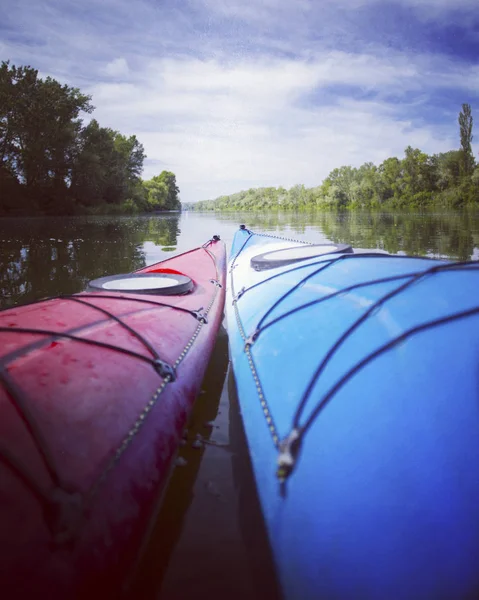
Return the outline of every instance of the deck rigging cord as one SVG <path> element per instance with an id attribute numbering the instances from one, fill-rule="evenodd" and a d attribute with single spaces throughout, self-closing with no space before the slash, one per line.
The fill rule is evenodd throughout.
<path id="1" fill-rule="evenodd" d="M 462 270 L 467 265 L 468 270 L 479 270 L 479 265 L 473 266 L 468 263 L 463 262 L 461 263 L 453 263 L 445 265 L 437 265 L 425 271 L 408 275 L 408 281 L 407 281 L 381 297 L 374 303 L 343 333 L 329 350 L 314 373 L 305 391 L 295 414 L 293 422 L 293 427 L 298 427 L 300 417 L 315 384 L 334 354 L 348 337 L 371 315 L 386 302 L 422 279 L 435 273 L 449 271 L 455 271 Z M 377 284 L 378 280 L 370 282 L 370 285 Z"/>
<path id="2" fill-rule="evenodd" d="M 7 448 L 0 444 L 0 462 L 2 462 L 16 474 L 30 490 L 32 493 L 39 501 L 42 505 L 46 505 L 50 500 L 49 496 L 45 493 L 45 490 L 41 488 L 25 467 Z"/>
<path id="3" fill-rule="evenodd" d="M 215 255 L 207 249 L 208 244 L 220 240 L 219 236 L 215 236 L 199 248 L 191 250 L 204 250 L 214 263 L 215 271 L 215 278 L 209 280 L 214 287 L 208 307 L 195 310 L 142 298 L 128 297 L 102 293 L 62 295 L 25 304 L 30 305 L 56 299 L 73 301 L 102 313 L 109 319 L 114 321 L 143 344 L 151 355 L 149 357 L 124 347 L 74 335 L 70 333 L 46 329 L 14 327 L 0 327 L 0 333 L 36 334 L 44 336 L 43 345 L 62 338 L 122 353 L 150 364 L 163 380 L 129 431 L 100 475 L 85 495 L 90 504 L 101 485 L 144 423 L 147 415 L 155 405 L 166 386 L 176 380 L 176 369 L 185 357 L 197 338 L 203 326 L 208 323 L 207 317 L 216 299 L 220 287 L 218 265 Z M 69 542 L 76 533 L 80 524 L 81 518 L 87 503 L 82 502 L 82 496 L 65 483 L 60 476 L 47 442 L 30 409 L 23 393 L 8 372 L 8 364 L 17 358 L 17 352 L 0 358 L 0 382 L 4 387 L 20 417 L 25 424 L 47 470 L 54 488 L 47 492 L 38 485 L 32 473 L 6 448 L 0 445 L 0 462 L 4 463 L 26 486 L 41 504 L 54 541 L 58 543 Z M 123 320 L 108 310 L 84 300 L 82 298 L 107 299 L 145 304 L 159 308 L 168 308 L 189 314 L 198 321 L 198 325 L 174 364 L 170 364 L 163 360 L 146 338 Z M 131 316 L 142 312 L 138 310 L 127 314 Z M 89 323 L 80 330 L 90 328 L 93 323 Z M 22 348 L 22 355 L 28 353 L 29 349 Z"/>
<path id="4" fill-rule="evenodd" d="M 21 391 L 7 371 L 4 364 L 0 364 L 0 381 L 13 401 L 14 406 L 23 422 L 24 422 L 39 453 L 52 481 L 55 486 L 62 487 L 62 483 L 56 469 L 53 457 L 50 452 L 47 442 L 36 422 Z"/>
<path id="5" fill-rule="evenodd" d="M 246 288 L 242 288 L 236 295 L 232 294 L 233 298 L 232 303 L 234 303 L 246 293 L 273 280 L 296 271 L 310 268 L 317 265 L 323 265 L 333 263 L 346 257 L 350 258 L 357 257 L 387 258 L 396 257 L 395 255 L 389 255 L 384 253 L 372 252 L 364 252 L 360 254 L 343 254 L 335 259 L 327 258 L 326 254 L 321 258 L 312 262 L 313 257 L 305 259 L 304 263 L 288 269 L 283 270 L 257 282 Z M 233 260 L 232 265 L 236 266 L 235 262 L 248 242 L 252 235 L 259 236 L 268 237 L 267 234 L 256 233 L 248 232 L 251 234 L 237 253 Z M 421 257 L 413 256 L 408 259 L 425 260 L 436 260 L 428 257 Z M 309 242 L 303 242 L 296 240 L 286 240 L 301 244 L 309 244 Z M 308 275 L 298 286 L 309 278 Z M 276 236 L 270 236 L 279 239 L 283 239 Z M 397 258 L 405 258 L 398 255 Z M 310 274 L 310 276 L 314 275 L 315 273 Z"/>
<path id="6" fill-rule="evenodd" d="M 294 470 L 304 436 L 323 408 L 347 381 L 371 361 L 406 339 L 422 331 L 453 321 L 479 314 L 479 307 L 474 308 L 426 322 L 409 329 L 380 347 L 360 361 L 342 376 L 318 401 L 303 425 L 299 424 L 303 411 L 321 374 L 337 350 L 368 317 L 372 315 L 387 301 L 426 277 L 436 273 L 468 270 L 477 271 L 479 266 L 469 261 L 464 261 L 435 265 L 428 269 L 409 273 L 360 282 L 293 308 L 264 324 L 268 316 L 288 297 L 310 278 L 340 261 L 371 257 L 404 258 L 403 256 L 372 253 L 361 254 L 344 254 L 337 258 L 320 261 L 324 264 L 307 275 L 275 301 L 262 316 L 252 334 L 247 336 L 243 328 L 239 312 L 238 301 L 245 292 L 274 278 L 296 271 L 298 267 L 286 270 L 242 290 L 242 294 L 233 298 L 233 303 L 240 334 L 245 342 L 245 351 L 258 391 L 261 390 L 260 401 L 278 453 L 277 475 L 282 493 L 287 479 Z M 341 335 L 325 356 L 311 378 L 302 396 L 294 415 L 292 424 L 288 435 L 280 440 L 276 428 L 271 429 L 272 416 L 262 388 L 257 369 L 252 356 L 251 349 L 260 334 L 273 325 L 299 311 L 359 288 L 388 282 L 397 281 L 403 279 L 408 280 L 378 299 Z M 249 236 L 235 256 L 234 261 L 238 258 L 247 243 L 254 234 L 248 231 Z M 234 286 L 233 271 L 231 267 L 232 291 Z M 308 263 L 304 268 L 315 266 L 318 263 Z M 428 257 L 407 257 L 428 260 Z"/>
<path id="7" fill-rule="evenodd" d="M 279 239 L 283 239 L 273 235 L 269 236 L 266 234 L 256 234 L 249 230 L 244 225 L 240 225 L 240 229 L 246 232 L 248 235 L 233 258 L 229 271 L 230 275 L 230 287 L 233 300 L 236 322 L 241 336 L 245 343 L 244 350 L 246 354 L 249 366 L 253 377 L 263 413 L 275 447 L 279 450 L 280 448 L 281 440 L 259 377 L 254 359 L 251 351 L 251 347 L 255 340 L 254 333 L 250 336 L 247 336 L 242 324 L 237 303 L 238 299 L 246 292 L 263 283 L 284 274 L 304 268 L 304 265 L 295 266 L 278 274 L 272 276 L 252 286 L 238 294 L 235 293 L 234 277 L 233 275 L 236 264 L 236 261 L 251 239 L 256 235 L 262 235 Z M 324 264 L 325 260 L 320 260 L 312 264 Z M 298 240 L 289 239 L 289 241 L 300 244 Z M 312 266 L 311 262 L 306 266 Z"/>
<path id="8" fill-rule="evenodd" d="M 395 281 L 402 279 L 408 279 L 408 281 L 377 301 L 371 309 L 372 313 L 376 309 L 386 300 L 400 292 L 419 280 L 423 277 L 440 271 L 451 270 L 464 270 L 461 268 L 466 266 L 471 270 L 478 269 L 469 262 L 461 262 L 451 263 L 447 265 L 439 265 L 423 271 L 418 271 L 361 282 L 348 286 L 317 299 L 302 304 L 289 310 L 261 326 L 264 321 L 279 304 L 311 277 L 317 274 L 332 264 L 342 259 L 339 258 L 331 262 L 322 269 L 318 269 L 303 279 L 275 302 L 266 312 L 260 320 L 252 336 L 254 341 L 258 338 L 260 334 L 273 325 L 282 320 L 302 310 L 357 289 L 374 285 Z M 356 326 L 360 324 L 370 314 L 368 311 L 358 319 Z M 358 257 L 369 257 L 372 255 L 355 255 Z"/>

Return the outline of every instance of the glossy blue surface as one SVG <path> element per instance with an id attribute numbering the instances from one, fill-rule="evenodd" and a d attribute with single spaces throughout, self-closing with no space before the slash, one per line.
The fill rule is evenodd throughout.
<path id="1" fill-rule="evenodd" d="M 239 325 L 247 338 L 273 303 L 302 279 L 340 255 L 327 256 L 260 273 L 250 273 L 243 257 L 247 251 L 265 252 L 270 239 L 239 230 L 233 242 L 227 308 L 230 348 L 241 407 L 258 489 L 282 588 L 286 599 L 411 599 L 479 598 L 479 314 L 461 318 L 413 335 L 365 365 L 336 392 L 307 430 L 295 468 L 285 485 L 286 495 L 281 496 L 276 471 L 278 454 L 267 424 Z M 361 287 L 291 314 L 263 331 L 251 347 L 251 356 L 280 439 L 291 433 L 293 415 L 315 369 L 334 343 L 378 299 L 407 281 L 403 279 Z M 314 407 L 348 370 L 370 353 L 413 327 L 479 306 L 479 265 L 473 264 L 424 276 L 375 310 L 338 348 L 313 388 L 299 423 L 304 424 Z M 398 275 L 422 272 L 445 261 L 382 255 L 357 257 L 338 260 L 309 279 L 280 303 L 266 319 L 266 323 L 294 308 L 357 283 Z M 248 290 L 236 301 L 236 315 L 232 293 L 244 287 Z M 278 273 L 285 273 L 249 290 L 251 285 Z"/>

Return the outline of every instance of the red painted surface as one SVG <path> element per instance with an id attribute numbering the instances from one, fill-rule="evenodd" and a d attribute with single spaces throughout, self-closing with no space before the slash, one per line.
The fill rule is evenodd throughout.
<path id="1" fill-rule="evenodd" d="M 0 384 L 0 584 L 4 598 L 43 597 L 53 598 L 119 597 L 132 571 L 157 503 L 165 484 L 189 413 L 198 392 L 223 314 L 225 283 L 225 250 L 222 242 L 212 242 L 206 249 L 200 248 L 141 270 L 145 272 L 169 269 L 188 275 L 194 282 L 193 292 L 182 296 L 166 296 L 119 294 L 129 300 L 102 299 L 103 292 L 84 299 L 115 314 L 146 338 L 164 361 L 173 364 L 178 359 L 200 324 L 193 316 L 173 309 L 134 302 L 137 297 L 192 309 L 207 308 L 216 294 L 208 315 L 208 323 L 201 326 L 196 338 L 177 368 L 177 380 L 167 385 L 149 412 L 144 410 L 164 381 L 149 363 L 113 350 L 93 346 L 64 338 L 28 333 L 0 332 L 0 364 L 15 386 L 44 439 L 64 491 L 58 490 L 11 394 Z M 0 312 L 0 327 L 46 329 L 104 342 L 132 350 L 150 358 L 151 354 L 145 346 L 122 326 L 95 309 L 66 299 L 53 299 Z M 58 510 L 41 501 L 1 455 L 12 455 L 47 498 L 59 497 Z M 137 430 L 119 458 L 118 452 L 136 424 Z M 223 287 L 217 287 L 211 281 L 217 278 Z"/>

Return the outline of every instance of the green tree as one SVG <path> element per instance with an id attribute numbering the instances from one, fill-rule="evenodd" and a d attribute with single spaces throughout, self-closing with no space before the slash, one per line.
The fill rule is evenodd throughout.
<path id="1" fill-rule="evenodd" d="M 433 157 L 436 173 L 436 182 L 439 189 L 443 190 L 458 185 L 461 173 L 461 167 L 463 158 L 460 150 L 453 150 L 448 152 L 438 154 Z"/>
<path id="2" fill-rule="evenodd" d="M 471 180 L 474 186 L 479 190 L 479 166 L 476 166 L 472 175 Z"/>
<path id="3" fill-rule="evenodd" d="M 143 210 L 149 206 L 146 199 L 147 194 L 140 177 L 145 156 L 143 147 L 134 135 L 127 136 L 108 128 L 102 128 L 95 119 L 84 127 L 80 115 L 92 112 L 91 98 L 77 89 L 61 84 L 50 77 L 40 79 L 36 70 L 28 66 L 16 67 L 7 62 L 2 62 L 0 68 L 0 184 L 2 192 L 0 199 L 0 211 L 9 214 L 33 213 L 62 214 L 75 213 L 79 207 L 84 210 L 99 210 L 108 205 L 117 212 Z"/>
<path id="4" fill-rule="evenodd" d="M 176 183 L 176 178 L 175 174 L 169 171 L 163 171 L 160 174 L 147 181 L 143 181 L 142 184 L 145 194 L 148 210 L 176 210 L 181 209 L 181 203 L 179 197 L 179 189 Z"/>
<path id="5" fill-rule="evenodd" d="M 373 163 L 369 162 L 364 164 L 358 168 L 356 182 L 352 185 L 356 203 L 360 206 L 367 207 L 380 203 L 380 178 L 377 167 Z"/>
<path id="6" fill-rule="evenodd" d="M 143 147 L 134 136 L 127 137 L 109 128 L 102 128 L 96 120 L 92 120 L 79 134 L 77 148 L 71 182 L 71 191 L 75 198 L 85 206 L 89 206 L 102 202 L 113 204 L 118 204 L 133 196 L 138 197 L 138 186 L 144 158 L 144 152 Z"/>
<path id="7" fill-rule="evenodd" d="M 147 192 L 147 200 L 151 210 L 166 210 L 168 201 L 168 188 L 164 181 L 160 181 L 158 175 L 150 180 L 142 182 Z"/>
<path id="8" fill-rule="evenodd" d="M 401 162 L 403 186 L 402 187 L 402 195 L 403 203 L 419 204 L 420 205 L 426 204 L 432 199 L 432 193 L 435 188 L 434 165 L 430 157 L 419 149 L 414 149 L 409 145 L 405 151 L 405 157 Z"/>
<path id="9" fill-rule="evenodd" d="M 462 149 L 429 156 L 418 148 L 406 147 L 404 159 L 392 157 L 385 160 L 377 167 L 369 161 L 358 168 L 346 166 L 333 169 L 320 186 L 308 189 L 298 183 L 289 190 L 282 188 L 263 188 L 246 190 L 230 196 L 222 196 L 213 200 L 206 200 L 193 205 L 197 210 L 221 210 L 277 208 L 283 210 L 301 211 L 311 208 L 346 208 L 388 206 L 397 207 L 421 207 L 434 204 L 440 206 L 458 207 L 479 203 L 479 173 L 471 151 L 472 131 L 472 113 L 469 105 L 464 104 L 459 118 Z"/>
<path id="10" fill-rule="evenodd" d="M 71 184 L 71 193 L 83 205 L 90 206 L 104 200 L 105 191 L 108 185 L 109 171 L 112 167 L 112 157 L 114 149 L 113 142 L 114 132 L 110 129 L 100 127 L 99 123 L 94 119 L 80 132 L 77 142 L 77 151 L 74 161 Z"/>
<path id="11" fill-rule="evenodd" d="M 165 210 L 176 210 L 181 208 L 181 203 L 179 197 L 179 189 L 176 182 L 176 178 L 175 174 L 169 171 L 164 170 L 157 176 L 152 178 L 152 181 L 165 185 L 167 190 L 166 198 L 164 206 Z"/>
<path id="12" fill-rule="evenodd" d="M 391 157 L 382 162 L 378 169 L 379 180 L 378 184 L 379 188 L 379 198 L 381 203 L 385 202 L 392 199 L 397 199 L 401 197 L 402 189 L 402 170 L 401 161 L 395 157 Z"/>
<path id="13" fill-rule="evenodd" d="M 328 191 L 329 200 L 338 207 L 346 206 L 356 200 L 356 196 L 357 188 L 354 184 L 358 182 L 357 169 L 350 166 L 345 166 L 335 169 L 329 174 L 325 181 L 326 183 L 330 184 Z"/>
<path id="14" fill-rule="evenodd" d="M 116 172 L 111 174 L 119 181 L 123 179 L 122 183 L 127 195 L 131 192 L 133 188 L 140 180 L 140 176 L 143 169 L 143 164 L 145 157 L 143 145 L 139 143 L 135 135 L 127 137 L 115 131 L 113 138 Z"/>
<path id="15" fill-rule="evenodd" d="M 474 163 L 475 163 L 471 145 L 473 137 L 472 133 L 473 121 L 471 106 L 468 104 L 462 104 L 462 109 L 460 113 L 458 119 L 460 130 L 460 137 L 462 160 L 462 171 L 464 175 L 471 175 L 474 168 Z"/>
<path id="16" fill-rule="evenodd" d="M 0 156 L 2 168 L 6 169 L 29 190 L 41 190 L 56 193 L 65 193 L 71 173 L 76 137 L 81 127 L 80 112 L 92 112 L 91 98 L 81 93 L 78 89 L 63 85 L 48 76 L 45 80 L 39 79 L 37 70 L 30 67 L 20 67 L 10 66 L 8 62 L 2 62 L 0 70 Z"/>

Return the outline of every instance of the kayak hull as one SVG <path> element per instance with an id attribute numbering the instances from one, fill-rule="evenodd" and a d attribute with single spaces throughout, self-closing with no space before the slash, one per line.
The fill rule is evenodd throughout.
<path id="1" fill-rule="evenodd" d="M 81 597 L 100 592 L 106 597 L 117 597 L 126 592 L 158 501 L 164 489 L 191 407 L 196 397 L 223 316 L 225 279 L 225 250 L 222 242 L 212 241 L 203 247 L 141 270 L 140 274 L 169 270 L 191 277 L 195 288 L 188 294 L 176 296 L 96 292 L 49 300 L 0 312 L 0 347 L 3 385 L 0 389 L 0 445 L 1 543 L 0 578 L 3 588 L 19 598 L 46 589 L 50 598 Z"/>
<path id="2" fill-rule="evenodd" d="M 295 244 L 245 231 L 235 234 L 230 264 L 227 309 L 231 357 L 259 494 L 284 598 L 363 598 L 424 599 L 476 597 L 479 590 L 479 481 L 474 472 L 479 459 L 479 373 L 476 365 L 479 354 L 478 265 L 471 264 L 445 269 L 447 261 L 379 254 L 329 255 L 257 273 L 251 266 L 254 255 Z M 292 473 L 282 483 L 277 461 L 286 457 L 285 448 L 294 448 Z M 298 447 L 283 441 L 304 427 Z M 325 365 L 315 382 L 313 375 L 325 359 Z M 437 266 L 438 272 L 419 276 Z M 393 291 L 409 281 L 401 292 Z M 371 309 L 369 316 L 353 327 Z"/>

